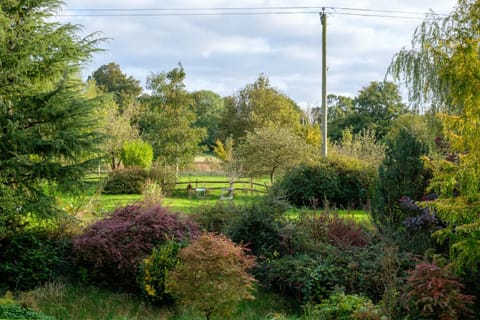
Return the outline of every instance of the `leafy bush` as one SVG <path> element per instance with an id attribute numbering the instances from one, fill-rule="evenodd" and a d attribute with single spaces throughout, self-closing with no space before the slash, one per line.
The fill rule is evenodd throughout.
<path id="1" fill-rule="evenodd" d="M 363 228 L 358 224 L 354 221 L 337 217 L 330 217 L 330 221 L 328 221 L 327 230 L 327 237 L 333 245 L 342 249 L 348 249 L 353 246 L 358 247 L 365 247 L 368 243 L 369 239 L 367 234 Z"/>
<path id="2" fill-rule="evenodd" d="M 237 209 L 227 228 L 227 234 L 231 239 L 237 243 L 243 243 L 251 250 L 254 255 L 270 257 L 280 252 L 281 246 L 281 230 L 284 224 L 281 219 L 284 212 L 283 208 L 272 205 L 268 203 L 259 202 L 246 205 Z"/>
<path id="3" fill-rule="evenodd" d="M 345 207 L 361 208 L 367 206 L 369 202 L 371 189 L 375 175 L 373 168 L 369 163 L 357 159 L 337 156 L 336 157 L 322 158 L 318 164 L 304 164 L 297 167 L 287 173 L 282 180 L 279 180 L 273 189 L 285 196 L 289 202 L 297 206 L 306 206 L 315 207 L 319 205 L 323 202 L 324 208 L 326 205 L 325 201 L 338 207 Z"/>
<path id="4" fill-rule="evenodd" d="M 235 311 L 239 302 L 245 299 L 253 299 L 252 293 L 255 280 L 247 271 L 254 266 L 254 257 L 245 254 L 244 247 L 235 244 L 228 238 L 219 234 L 207 233 L 202 235 L 185 248 L 181 249 L 179 253 L 180 263 L 173 271 L 168 274 L 166 285 L 167 291 L 172 292 L 179 300 L 181 304 L 191 307 L 204 313 L 207 319 L 214 315 L 224 317 Z"/>
<path id="5" fill-rule="evenodd" d="M 182 244 L 174 241 L 167 241 L 166 243 L 157 248 L 154 248 L 152 254 L 148 257 L 144 259 L 140 267 L 140 274 L 138 278 L 138 283 L 144 294 L 150 301 L 159 304 L 167 304 L 173 302 L 173 297 L 169 294 L 165 292 L 165 281 L 168 272 L 173 270 L 177 266 L 178 260 L 178 251 L 182 248 Z"/>
<path id="6" fill-rule="evenodd" d="M 16 319 L 25 320 L 55 320 L 54 317 L 47 316 L 41 313 L 39 313 L 31 309 L 20 306 L 16 304 L 8 304 L 4 305 L 0 304 L 0 319 L 5 319 L 12 320 Z"/>
<path id="7" fill-rule="evenodd" d="M 153 148 L 149 143 L 144 141 L 140 139 L 135 139 L 137 140 L 126 141 L 123 146 L 121 152 L 121 158 L 123 163 L 125 167 L 137 166 L 143 168 L 148 168 L 152 165 L 153 155 Z"/>
<path id="8" fill-rule="evenodd" d="M 329 320 L 358 320 L 362 319 L 369 320 L 377 320 L 386 319 L 386 317 L 382 317 L 381 309 L 373 304 L 367 297 L 356 295 L 347 295 L 343 293 L 335 293 L 327 298 L 320 304 L 314 307 L 309 316 L 316 319 Z"/>
<path id="9" fill-rule="evenodd" d="M 325 298 L 334 290 L 335 286 L 341 283 L 341 276 L 340 268 L 336 268 L 331 259 L 326 259 L 320 256 L 316 256 L 304 254 L 298 254 L 291 256 L 287 256 L 274 260 L 265 260 L 254 269 L 254 273 L 257 279 L 259 279 L 263 285 L 276 291 L 282 294 L 293 298 L 300 304 L 308 302 L 318 302 Z"/>
<path id="10" fill-rule="evenodd" d="M 213 205 L 207 205 L 198 207 L 194 213 L 194 217 L 195 221 L 199 223 L 204 229 L 210 232 L 226 233 L 228 226 L 231 222 L 232 218 L 236 216 L 241 210 L 241 208 L 235 206 L 233 202 L 217 202 Z"/>
<path id="11" fill-rule="evenodd" d="M 431 263 L 421 262 L 416 265 L 414 270 L 410 272 L 410 275 L 407 280 L 407 291 L 404 297 L 405 301 L 404 305 L 408 312 L 410 319 L 432 318 L 435 319 L 463 319 L 472 315 L 470 311 L 470 305 L 474 305 L 474 297 L 469 295 L 462 294 L 461 291 L 464 286 L 450 273 L 446 267 L 443 268 Z"/>
<path id="12" fill-rule="evenodd" d="M 66 274 L 71 267 L 69 256 L 71 249 L 71 239 L 63 235 L 56 235 L 45 230 L 36 230 L 22 231 L 0 240 L 0 287 L 19 290 L 27 290 Z"/>
<path id="13" fill-rule="evenodd" d="M 140 167 L 129 167 L 122 169 L 117 169 L 111 172 L 108 177 L 102 193 L 111 194 L 142 194 L 145 183 L 148 177 L 148 172 Z"/>
<path id="14" fill-rule="evenodd" d="M 327 243 L 317 243 L 316 253 L 298 253 L 281 257 L 277 259 L 266 259 L 259 261 L 254 270 L 255 277 L 265 286 L 294 299 L 301 304 L 309 302 L 318 303 L 331 294 L 339 287 L 349 294 L 359 294 L 364 295 L 375 301 L 379 301 L 382 296 L 385 284 L 382 276 L 383 268 L 382 263 L 383 246 L 376 244 L 369 245 L 365 247 L 352 247 L 347 250 L 340 249 Z"/>
<path id="15" fill-rule="evenodd" d="M 199 231 L 197 225 L 175 213 L 170 213 L 167 208 L 158 206 L 148 207 L 143 207 L 139 205 L 133 205 L 115 210 L 110 216 L 89 226 L 84 233 L 74 238 L 74 251 L 78 265 L 85 268 L 93 280 L 102 281 L 115 286 L 119 285 L 128 289 L 136 288 L 137 263 L 152 253 L 153 248 L 172 239 L 179 242 L 186 241 L 199 235 Z"/>

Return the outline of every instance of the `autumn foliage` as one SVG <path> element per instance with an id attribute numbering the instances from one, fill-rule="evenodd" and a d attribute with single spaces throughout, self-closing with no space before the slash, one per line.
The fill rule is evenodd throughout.
<path id="1" fill-rule="evenodd" d="M 88 270 L 88 276 L 94 280 L 118 285 L 120 278 L 123 287 L 136 287 L 136 277 L 138 264 L 146 257 L 152 253 L 153 248 L 173 239 L 180 242 L 193 238 L 199 235 L 198 227 L 193 223 L 177 214 L 169 212 L 167 208 L 159 206 L 145 207 L 138 205 L 133 205 L 120 208 L 107 218 L 97 222 L 87 228 L 84 233 L 74 239 L 74 248 L 77 264 Z"/>
<path id="2" fill-rule="evenodd" d="M 442 268 L 434 264 L 422 262 L 416 265 L 415 269 L 411 271 L 407 281 L 408 290 L 405 296 L 405 306 L 410 314 L 416 314 L 429 319 L 439 319 L 443 320 L 466 319 L 470 314 L 470 306 L 474 301 L 474 297 L 469 295 L 462 294 L 461 291 L 464 286 L 450 274 L 445 267 Z"/>
<path id="3" fill-rule="evenodd" d="M 212 233 L 205 233 L 195 240 L 188 246 L 180 250 L 179 254 L 180 264 L 167 276 L 166 289 L 175 295 L 180 303 L 202 312 L 208 320 L 213 316 L 225 316 L 234 312 L 239 302 L 245 299 L 253 299 L 252 293 L 255 280 L 247 271 L 254 266 L 254 258 L 246 254 L 244 247 L 235 244 L 224 235 Z"/>

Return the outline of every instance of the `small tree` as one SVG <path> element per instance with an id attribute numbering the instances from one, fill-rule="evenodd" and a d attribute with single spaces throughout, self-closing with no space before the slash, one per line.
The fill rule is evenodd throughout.
<path id="1" fill-rule="evenodd" d="M 244 247 L 235 244 L 223 234 L 205 233 L 179 252 L 180 264 L 167 276 L 166 285 L 166 290 L 177 296 L 181 304 L 202 311 L 207 319 L 211 319 L 212 315 L 225 316 L 232 313 L 242 299 L 253 299 L 252 293 L 255 279 L 246 271 L 254 266 L 254 258 L 245 254 Z"/>
<path id="2" fill-rule="evenodd" d="M 235 156 L 240 162 L 245 172 L 251 176 L 269 175 L 272 183 L 275 175 L 280 172 L 306 161 L 313 155 L 313 146 L 306 143 L 304 139 L 294 134 L 289 129 L 270 127 L 265 127 L 260 129 L 256 129 L 252 132 L 248 132 L 243 141 L 235 152 Z"/>

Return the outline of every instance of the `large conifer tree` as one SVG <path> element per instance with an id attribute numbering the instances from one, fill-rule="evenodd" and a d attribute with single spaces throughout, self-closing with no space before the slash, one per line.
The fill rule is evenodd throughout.
<path id="1" fill-rule="evenodd" d="M 50 184 L 71 190 L 98 156 L 95 151 L 99 136 L 96 132 L 97 118 L 94 111 L 99 105 L 97 101 L 86 98 L 84 85 L 77 77 L 80 65 L 91 57 L 96 50 L 98 40 L 95 35 L 84 38 L 77 36 L 78 26 L 53 22 L 51 18 L 60 8 L 62 2 L 58 0 L 1 0 L 0 5 L 0 238 L 5 230 L 12 229 L 23 216 L 44 217 L 55 213 L 54 199 L 45 191 Z"/>

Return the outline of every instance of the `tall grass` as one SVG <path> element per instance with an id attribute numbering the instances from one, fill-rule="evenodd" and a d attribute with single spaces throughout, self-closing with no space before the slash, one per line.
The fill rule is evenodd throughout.
<path id="1" fill-rule="evenodd" d="M 169 320 L 188 320 L 205 319 L 201 314 L 197 314 L 191 310 L 177 310 L 173 308 L 152 306 L 138 297 L 130 294 L 112 292 L 94 287 L 77 286 L 61 283 L 49 283 L 35 290 L 21 294 L 18 301 L 23 305 L 42 312 L 47 315 L 53 316 L 58 320 Z M 256 294 L 256 299 L 252 301 L 246 301 L 241 304 L 236 313 L 225 319 L 234 320 L 281 319 L 289 320 L 301 319 L 295 315 L 291 306 L 285 299 L 275 294 L 265 292 L 260 290 Z"/>

